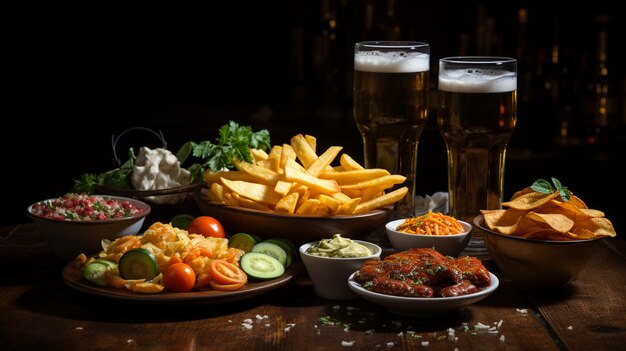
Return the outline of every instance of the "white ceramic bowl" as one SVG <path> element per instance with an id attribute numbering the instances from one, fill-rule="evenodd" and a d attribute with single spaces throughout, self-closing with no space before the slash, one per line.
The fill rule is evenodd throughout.
<path id="1" fill-rule="evenodd" d="M 322 257 L 306 253 L 308 248 L 319 242 L 312 242 L 301 245 L 299 249 L 300 256 L 305 266 L 307 272 L 313 284 L 315 293 L 320 297 L 333 300 L 349 300 L 359 298 L 348 286 L 348 278 L 356 271 L 361 268 L 362 264 L 367 260 L 380 258 L 382 250 L 379 246 L 368 242 L 357 240 L 354 241 L 367 247 L 372 251 L 372 255 L 364 257 L 352 258 L 344 258 Z"/>
<path id="2" fill-rule="evenodd" d="M 459 221 L 465 230 L 465 232 L 460 234 L 446 235 L 425 235 L 404 233 L 395 229 L 406 220 L 398 219 L 387 223 L 385 227 L 389 241 L 394 249 L 399 252 L 408 250 L 412 248 L 433 248 L 444 255 L 455 257 L 463 251 L 467 245 L 471 237 L 472 224 L 463 221 Z"/>
<path id="3" fill-rule="evenodd" d="M 68 261 L 75 259 L 80 253 L 91 254 L 102 250 L 101 240 L 106 239 L 114 240 L 119 237 L 139 233 L 146 216 L 150 213 L 150 205 L 135 199 L 115 196 L 97 195 L 105 199 L 112 199 L 131 202 L 135 206 L 144 210 L 142 213 L 130 217 L 115 219 L 84 221 L 58 220 L 39 216 L 32 213 L 32 208 L 35 204 L 30 205 L 27 209 L 27 214 L 35 224 L 40 234 L 45 238 L 48 245 L 57 256 L 63 260 Z"/>

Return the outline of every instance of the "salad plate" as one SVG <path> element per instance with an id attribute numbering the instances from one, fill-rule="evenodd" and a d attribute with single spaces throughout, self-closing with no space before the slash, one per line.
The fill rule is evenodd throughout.
<path id="1" fill-rule="evenodd" d="M 303 267 L 301 262 L 295 262 L 286 269 L 284 274 L 280 277 L 275 279 L 263 281 L 249 281 L 243 288 L 233 291 L 221 291 L 209 289 L 203 290 L 193 290 L 189 292 L 165 292 L 153 294 L 136 293 L 123 288 L 105 287 L 97 286 L 89 282 L 82 277 L 82 266 L 77 260 L 66 264 L 62 273 L 62 278 L 65 284 L 69 287 L 80 292 L 94 296 L 110 299 L 143 302 L 171 302 L 194 301 L 202 301 L 208 303 L 223 303 L 251 298 L 268 292 L 283 286 L 290 282 L 292 279 L 302 271 Z"/>

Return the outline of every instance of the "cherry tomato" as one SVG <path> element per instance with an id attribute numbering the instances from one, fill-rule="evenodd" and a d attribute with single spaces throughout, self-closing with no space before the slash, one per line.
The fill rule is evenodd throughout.
<path id="1" fill-rule="evenodd" d="M 208 216 L 198 216 L 188 225 L 187 230 L 190 234 L 200 234 L 206 237 L 210 237 L 225 238 L 225 233 L 224 229 L 219 221 L 212 217 Z"/>
<path id="2" fill-rule="evenodd" d="M 215 259 L 210 264 L 210 273 L 212 282 L 222 285 L 226 285 L 241 284 L 242 287 L 247 281 L 247 276 L 243 270 L 236 265 L 221 259 Z"/>
<path id="3" fill-rule="evenodd" d="M 183 292 L 191 290 L 194 286 L 196 282 L 196 276 L 192 268 L 188 265 L 184 263 L 176 263 L 169 266 L 163 273 L 163 283 L 166 289 L 170 291 Z"/>

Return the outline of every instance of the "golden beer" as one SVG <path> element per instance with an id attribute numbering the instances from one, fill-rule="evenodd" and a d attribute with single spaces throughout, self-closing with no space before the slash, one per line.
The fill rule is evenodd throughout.
<path id="1" fill-rule="evenodd" d="M 504 169 L 507 144 L 515 128 L 517 113 L 516 73 L 496 70 L 482 70 L 471 69 L 465 72 L 461 70 L 451 71 L 440 71 L 439 84 L 439 105 L 438 126 L 447 146 L 448 163 L 449 201 L 451 215 L 462 220 L 471 222 L 474 217 L 479 214 L 481 209 L 499 209 L 503 193 Z"/>
<path id="2" fill-rule="evenodd" d="M 419 53 L 400 55 L 396 52 L 367 52 L 360 56 L 357 43 L 357 52 L 355 58 L 354 87 L 354 119 L 363 139 L 364 147 L 365 168 L 383 168 L 394 174 L 400 174 L 408 178 L 401 186 L 410 188 L 407 194 L 397 205 L 396 216 L 413 216 L 414 207 L 416 166 L 419 137 L 428 119 L 429 61 L 429 54 Z"/>

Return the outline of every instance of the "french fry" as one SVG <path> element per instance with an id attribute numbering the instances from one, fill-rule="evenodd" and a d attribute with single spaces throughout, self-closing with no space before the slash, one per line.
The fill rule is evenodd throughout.
<path id="1" fill-rule="evenodd" d="M 281 198 L 274 208 L 277 213 L 284 213 L 293 214 L 296 208 L 299 199 L 300 193 L 295 192 Z"/>
<path id="2" fill-rule="evenodd" d="M 229 193 L 224 193 L 224 202 L 226 205 L 235 206 L 239 206 L 239 202 L 234 198 L 231 192 L 227 192 Z"/>
<path id="3" fill-rule="evenodd" d="M 315 152 L 308 143 L 302 134 L 298 134 L 291 139 L 291 145 L 295 152 L 297 157 L 305 168 L 307 168 L 318 158 Z"/>
<path id="4" fill-rule="evenodd" d="M 212 200 L 220 202 L 224 201 L 224 187 L 219 183 L 216 182 L 211 184 L 211 189 L 210 189 L 212 196 Z"/>
<path id="5" fill-rule="evenodd" d="M 279 159 L 273 158 L 267 158 L 269 159 L 258 161 L 256 164 L 261 167 L 277 172 L 281 171 L 280 168 L 279 163 Z"/>
<path id="6" fill-rule="evenodd" d="M 361 196 L 362 191 L 359 189 L 342 189 L 342 192 L 351 198 L 360 198 Z"/>
<path id="7" fill-rule="evenodd" d="M 346 202 L 341 204 L 338 209 L 336 213 L 338 215 L 348 215 L 353 214 L 361 200 L 360 198 L 353 198 Z"/>
<path id="8" fill-rule="evenodd" d="M 280 173 L 284 173 L 284 169 L 289 159 L 296 160 L 297 156 L 294 150 L 291 146 L 287 144 L 283 144 L 279 167 L 280 167 Z"/>
<path id="9" fill-rule="evenodd" d="M 340 201 L 332 197 L 328 196 L 324 194 L 320 194 L 318 198 L 321 204 L 322 204 L 328 208 L 330 213 L 336 213 L 341 203 Z"/>
<path id="10" fill-rule="evenodd" d="M 324 170 L 319 176 L 320 178 L 325 179 L 332 179 L 336 180 L 338 184 L 343 185 L 352 184 L 374 179 L 390 175 L 390 173 L 384 169 L 377 168 L 373 169 L 351 170 L 350 171 Z"/>
<path id="11" fill-rule="evenodd" d="M 272 210 L 265 206 L 259 203 L 241 196 L 237 193 L 233 192 L 232 195 L 238 202 L 241 207 L 243 207 L 266 212 L 271 212 Z"/>
<path id="12" fill-rule="evenodd" d="M 341 166 L 343 166 L 345 170 L 361 170 L 365 168 L 362 166 L 351 157 L 347 154 L 344 153 L 340 158 L 340 162 Z"/>
<path id="13" fill-rule="evenodd" d="M 304 215 L 313 215 L 317 207 L 320 203 L 320 201 L 316 199 L 308 199 L 300 206 L 298 208 L 295 213 L 297 214 Z"/>
<path id="14" fill-rule="evenodd" d="M 264 151 L 260 149 L 252 149 L 251 148 L 250 153 L 253 158 L 255 164 L 256 162 L 268 159 L 269 155 Z"/>
<path id="15" fill-rule="evenodd" d="M 337 192 L 330 195 L 341 203 L 345 203 L 352 200 L 353 199 L 349 196 L 341 192 Z"/>
<path id="16" fill-rule="evenodd" d="M 276 184 L 274 188 L 274 191 L 279 194 L 285 196 L 288 194 L 294 184 L 295 183 L 279 180 Z"/>
<path id="17" fill-rule="evenodd" d="M 353 184 L 342 185 L 341 188 L 342 190 L 353 189 L 364 189 L 372 187 L 377 187 L 382 189 L 386 189 L 391 187 L 396 184 L 402 184 L 406 179 L 406 177 L 399 175 L 389 175 L 361 182 Z"/>
<path id="18" fill-rule="evenodd" d="M 225 178 L 231 180 L 240 180 L 245 181 L 254 182 L 254 178 L 248 174 L 244 172 L 238 171 L 222 171 L 214 172 L 207 170 L 204 174 L 204 178 L 207 184 L 211 184 L 220 181 L 220 178 Z"/>
<path id="19" fill-rule="evenodd" d="M 316 141 L 316 137 L 309 135 L 305 135 L 304 137 L 307 142 L 310 146 L 313 151 L 316 152 L 316 147 L 317 143 Z"/>
<path id="20" fill-rule="evenodd" d="M 222 177 L 221 180 L 225 187 L 238 194 L 249 199 L 265 204 L 274 205 L 279 201 L 281 197 L 278 193 L 274 192 L 273 187 L 263 184 L 240 181 L 231 181 Z"/>
<path id="21" fill-rule="evenodd" d="M 361 196 L 361 201 L 365 202 L 370 200 L 376 197 L 380 196 L 384 194 L 384 189 L 376 187 L 370 187 L 362 191 Z"/>
<path id="22" fill-rule="evenodd" d="M 274 158 L 280 160 L 282 152 L 282 147 L 278 145 L 276 145 L 272 147 L 268 155 L 268 158 Z"/>
<path id="23" fill-rule="evenodd" d="M 365 202 L 358 204 L 354 210 L 354 214 L 359 214 L 394 203 L 398 201 L 404 197 L 408 191 L 408 187 L 403 187 L 383 195 Z"/>
<path id="24" fill-rule="evenodd" d="M 296 161 L 290 160 L 287 165 L 285 169 L 285 179 L 293 182 L 297 182 L 306 185 L 310 188 L 319 191 L 320 193 L 329 194 L 329 195 L 336 192 L 341 191 L 341 189 L 335 180 L 330 180 L 320 179 L 315 177 L 299 171 L 296 167 L 290 166 L 290 163 L 294 163 Z"/>
<path id="25" fill-rule="evenodd" d="M 257 165 L 246 162 L 233 160 L 232 162 L 238 170 L 248 174 L 256 180 L 268 185 L 274 185 L 278 182 L 281 177 L 280 174 L 275 172 L 271 170 Z"/>
<path id="26" fill-rule="evenodd" d="M 306 170 L 306 174 L 317 177 L 326 169 L 326 167 L 330 165 L 334 159 L 342 149 L 342 147 L 336 146 L 331 146 L 325 152 L 312 162 L 310 166 L 308 166 Z"/>

